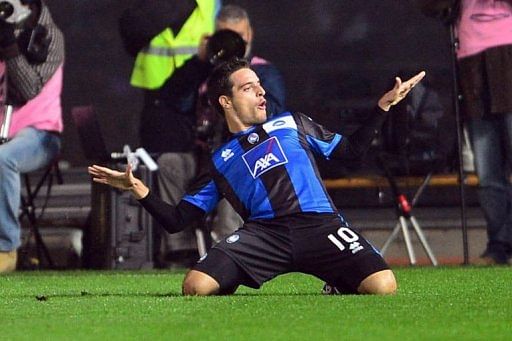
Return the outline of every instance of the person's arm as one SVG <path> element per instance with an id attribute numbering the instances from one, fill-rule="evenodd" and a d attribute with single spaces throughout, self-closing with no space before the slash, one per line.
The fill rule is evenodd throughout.
<path id="1" fill-rule="evenodd" d="M 173 73 L 158 90 L 159 95 L 159 99 L 165 101 L 168 107 L 176 109 L 174 110 L 183 115 L 195 115 L 200 86 L 205 82 L 214 66 L 207 61 L 206 52 L 206 47 L 208 35 L 204 34 L 201 40 L 198 49 L 198 53 L 188 60 L 180 67 L 176 69 Z"/>
<path id="2" fill-rule="evenodd" d="M 151 192 L 149 192 L 145 197 L 139 200 L 141 204 L 152 216 L 167 232 L 172 233 L 180 232 L 193 222 L 201 219 L 205 216 L 205 212 L 201 209 L 185 200 L 181 200 L 176 207 L 173 206 L 165 202 L 159 197 Z"/>
<path id="3" fill-rule="evenodd" d="M 160 90 L 161 98 L 167 101 L 171 105 L 178 106 L 181 112 L 187 112 L 193 110 L 195 107 L 195 100 L 190 102 L 189 98 L 197 96 L 199 88 L 203 82 L 205 82 L 212 69 L 212 65 L 209 63 L 202 60 L 196 55 L 186 61 L 181 67 L 176 69 L 169 79 L 163 84 Z M 191 103 L 185 108 L 181 108 L 182 104 L 178 104 L 184 100 Z"/>
<path id="4" fill-rule="evenodd" d="M 46 83 L 54 74 L 58 67 L 62 65 L 64 61 L 64 39 L 62 33 L 55 24 L 47 7 L 43 4 L 36 22 L 31 26 L 39 25 L 39 33 L 37 41 L 38 52 L 32 52 L 27 50 L 32 30 L 26 28 L 19 33 L 17 37 L 11 32 L 7 33 L 8 39 L 5 38 L 5 31 L 0 42 L 0 59 L 5 61 L 7 70 L 8 84 L 8 100 L 11 104 L 22 105 L 39 94 Z M 10 28 L 2 27 L 2 31 Z"/>
<path id="5" fill-rule="evenodd" d="M 390 108 L 400 102 L 419 81 L 425 76 L 425 72 L 422 71 L 404 83 L 398 76 L 395 80 L 395 86 L 381 97 L 378 102 L 378 107 L 375 111 L 354 133 L 347 137 L 331 132 L 304 115 L 297 116 L 308 141 L 313 150 L 318 154 L 328 158 L 348 160 L 352 160 L 361 158 L 369 148 L 374 137 L 378 134 Z"/>
<path id="6" fill-rule="evenodd" d="M 341 143 L 339 143 L 333 151 L 330 157 L 334 159 L 351 160 L 358 160 L 367 152 L 371 145 L 372 140 L 378 135 L 383 124 L 387 117 L 387 113 L 377 106 L 372 114 L 360 126 L 360 127 L 349 136 L 342 139 Z"/>
<path id="7" fill-rule="evenodd" d="M 88 171 L 93 177 L 94 182 L 107 185 L 122 190 L 129 191 L 168 233 L 175 233 L 181 231 L 191 223 L 204 217 L 205 211 L 194 205 L 186 201 L 182 200 L 177 206 L 173 206 L 165 202 L 157 196 L 153 194 L 145 184 L 139 179 L 134 176 L 130 165 L 127 166 L 125 172 L 121 172 L 97 165 L 88 167 Z"/>
<path id="8" fill-rule="evenodd" d="M 373 115 L 356 130 L 350 137 L 343 140 L 334 151 L 333 154 L 345 159 L 356 159 L 364 155 L 369 148 L 372 140 L 379 132 L 386 118 L 386 113 L 395 105 L 405 98 L 415 85 L 422 80 L 425 75 L 424 70 L 403 83 L 399 77 L 395 77 L 395 86 L 381 97 L 378 102 L 378 107 L 375 111 L 375 115 Z"/>
<path id="9" fill-rule="evenodd" d="M 197 5 L 195 0 L 166 1 L 160 0 L 139 0 L 132 6 L 124 10 L 119 20 L 119 31 L 125 48 L 128 53 L 133 56 L 137 55 L 139 51 L 149 44 L 151 40 L 165 29 L 170 28 L 176 35 Z"/>
<path id="10" fill-rule="evenodd" d="M 387 92 L 379 99 L 377 108 L 375 114 L 362 124 L 360 128 L 353 133 L 349 138 L 344 139 L 340 145 L 335 149 L 334 154 L 339 156 L 344 159 L 354 159 L 359 158 L 366 153 L 373 139 L 379 132 L 386 118 L 385 113 L 389 111 L 391 107 L 395 105 L 405 98 L 415 85 L 422 80 L 425 75 L 423 71 L 404 82 L 398 77 L 395 78 L 395 85 L 391 90 Z"/>

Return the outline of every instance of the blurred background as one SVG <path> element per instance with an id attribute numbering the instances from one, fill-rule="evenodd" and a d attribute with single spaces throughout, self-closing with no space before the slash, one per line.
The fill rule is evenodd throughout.
<path id="1" fill-rule="evenodd" d="M 273 62 L 283 73 L 287 89 L 287 102 L 289 109 L 303 111 L 337 132 L 343 128 L 343 120 L 350 122 L 358 113 L 374 106 L 378 98 L 392 83 L 396 74 L 409 76 L 421 70 L 427 70 L 426 83 L 439 93 L 441 102 L 448 111 L 451 107 L 451 91 L 450 46 L 448 29 L 439 20 L 423 16 L 415 1 L 395 0 L 342 1 L 338 0 L 283 0 L 235 1 L 223 0 L 224 4 L 234 3 L 245 7 L 251 17 L 255 33 L 254 52 Z M 121 151 L 124 143 L 137 148 L 139 114 L 142 104 L 142 92 L 129 86 L 129 81 L 133 60 L 123 49 L 118 31 L 118 17 L 132 1 L 122 0 L 47 0 L 56 21 L 64 33 L 66 40 L 66 59 L 63 98 L 65 126 L 62 160 L 68 161 L 71 167 L 80 167 L 88 164 L 84 157 L 70 113 L 72 107 L 78 105 L 94 105 L 109 151 Z"/>
<path id="2" fill-rule="evenodd" d="M 383 174 L 382 168 L 375 164 L 375 156 L 389 143 L 400 146 L 410 136 L 422 141 L 421 132 L 427 132 L 443 153 L 443 165 L 435 171 L 456 173 L 455 130 L 452 109 L 452 61 L 449 29 L 441 20 L 424 16 L 415 0 L 323 0 L 237 1 L 223 0 L 223 4 L 237 4 L 247 9 L 254 29 L 254 53 L 274 63 L 283 74 L 286 85 L 288 109 L 305 113 L 335 132 L 349 133 L 375 106 L 379 97 L 393 85 L 395 76 L 407 78 L 422 70 L 428 73 L 422 83 L 429 91 L 431 103 L 424 110 L 425 116 L 433 119 L 435 125 L 423 126 L 403 125 L 413 113 L 410 109 L 414 92 L 392 112 L 400 125 L 387 123 L 364 162 L 350 168 L 336 161 L 320 162 L 320 169 L 324 178 L 338 178 L 348 175 Z M 110 246 L 100 250 L 102 244 L 85 237 L 103 238 L 105 243 L 125 235 L 115 236 L 114 221 L 139 228 L 140 213 L 131 212 L 139 207 L 127 196 L 116 199 L 116 192 L 107 195 L 109 212 L 98 211 L 105 232 L 91 233 L 91 203 L 95 201 L 89 177 L 85 168 L 91 161 L 86 160 L 78 133 L 71 116 L 73 106 L 93 105 L 107 148 L 111 152 L 121 152 L 126 143 L 134 149 L 140 146 L 138 135 L 139 117 L 142 107 L 142 90 L 133 88 L 128 84 L 134 61 L 123 48 L 118 28 L 118 20 L 124 9 L 132 4 L 132 0 L 47 0 L 55 20 L 64 33 L 66 40 L 66 60 L 64 76 L 63 102 L 65 127 L 60 165 L 64 175 L 64 184 L 53 188 L 50 196 L 41 195 L 36 204 L 43 237 L 54 255 L 61 251 L 62 256 L 54 257 L 57 268 L 77 268 L 83 265 L 80 255 L 110 252 Z M 428 230 L 428 238 L 441 263 L 462 263 L 461 225 L 459 188 L 455 181 L 451 185 L 440 187 L 429 186 L 414 209 L 422 227 Z M 397 222 L 393 196 L 388 186 L 373 185 L 330 189 L 332 198 L 351 223 L 378 247 L 382 246 Z M 485 223 L 476 199 L 476 187 L 467 187 L 465 193 L 471 257 L 476 257 L 485 242 Z M 409 264 L 400 235 L 389 251 L 388 260 L 392 263 Z M 431 170 L 431 163 L 424 168 L 420 154 L 418 167 L 409 173 L 403 167 L 407 160 L 397 159 L 395 175 L 424 175 Z M 411 199 L 419 186 L 406 184 L 403 189 Z M 430 264 L 425 254 L 420 254 L 419 263 Z M 421 248 L 418 239 L 413 237 L 414 248 Z M 115 207 L 114 202 L 124 203 Z"/>

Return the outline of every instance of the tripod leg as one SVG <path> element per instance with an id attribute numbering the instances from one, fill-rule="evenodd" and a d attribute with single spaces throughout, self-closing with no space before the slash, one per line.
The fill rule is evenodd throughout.
<path id="1" fill-rule="evenodd" d="M 438 263 L 435 256 L 432 251 L 419 225 L 419 224 L 414 216 L 410 216 L 410 219 L 411 223 L 415 230 L 417 235 L 420 240 L 423 247 L 429 258 L 434 266 L 438 266 Z"/>
<path id="2" fill-rule="evenodd" d="M 205 255 L 207 251 L 205 238 L 204 231 L 199 228 L 196 228 L 195 231 L 196 238 L 197 242 L 197 246 L 199 255 L 201 257 Z"/>
<path id="3" fill-rule="evenodd" d="M 54 264 L 48 249 L 45 244 L 40 233 L 35 208 L 34 200 L 40 188 L 50 173 L 47 171 L 42 179 L 37 186 L 37 192 L 31 190 L 30 180 L 27 174 L 25 174 L 26 198 L 22 195 L 21 198 L 22 214 L 19 219 L 24 215 L 27 217 L 30 227 L 30 233 L 27 240 L 26 245 L 28 245 L 30 240 L 31 235 L 33 235 L 36 248 L 37 257 L 40 267 L 43 257 L 46 259 L 49 268 L 53 268 Z"/>
<path id="4" fill-rule="evenodd" d="M 42 250 L 42 252 L 48 263 L 49 268 L 52 269 L 54 266 L 53 261 L 51 257 L 48 249 L 45 244 L 39 231 L 37 226 L 34 226 L 34 238 L 35 238 L 38 257 L 39 259 L 43 259 L 42 258 L 40 254 Z"/>
<path id="5" fill-rule="evenodd" d="M 391 243 L 396 237 L 400 229 L 400 222 L 397 222 L 392 232 L 388 238 L 385 242 L 380 251 L 382 256 L 386 253 L 387 249 Z"/>
<path id="6" fill-rule="evenodd" d="M 215 213 L 211 212 L 213 213 L 208 214 L 201 225 L 195 228 L 195 232 L 197 243 L 198 252 L 200 257 L 204 256 L 212 245 L 212 238 L 211 233 L 213 221 L 215 217 Z"/>
<path id="7" fill-rule="evenodd" d="M 416 264 L 416 259 L 413 247 L 411 241 L 408 229 L 407 222 L 404 216 L 400 216 L 399 219 L 402 230 L 403 235 L 406 246 L 407 251 L 409 256 L 411 266 Z"/>

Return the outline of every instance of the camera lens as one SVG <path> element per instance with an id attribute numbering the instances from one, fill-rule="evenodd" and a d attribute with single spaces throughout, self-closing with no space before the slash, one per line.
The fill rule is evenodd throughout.
<path id="1" fill-rule="evenodd" d="M 208 58 L 212 64 L 216 64 L 220 62 L 226 61 L 234 57 L 242 58 L 245 54 L 246 48 L 246 43 L 238 33 L 228 29 L 224 29 L 218 31 L 209 38 L 207 45 L 207 52 Z"/>
<path id="2" fill-rule="evenodd" d="M 0 18 L 5 20 L 6 19 L 10 17 L 14 12 L 14 8 L 12 4 L 6 1 L 1 1 L 0 4 Z"/>

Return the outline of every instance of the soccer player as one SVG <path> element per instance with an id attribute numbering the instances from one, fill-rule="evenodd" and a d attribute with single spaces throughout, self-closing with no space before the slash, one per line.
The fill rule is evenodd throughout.
<path id="1" fill-rule="evenodd" d="M 232 138 L 212 154 L 210 168 L 202 174 L 176 207 L 164 203 L 139 180 L 132 175 L 130 164 L 124 173 L 95 165 L 88 167 L 94 181 L 130 191 L 169 233 L 178 232 L 194 219 L 199 219 L 211 210 L 222 197 L 226 198 L 244 219 L 245 225 L 212 247 L 209 251 L 187 274 L 183 283 L 183 294 L 188 295 L 232 294 L 240 284 L 257 289 L 265 282 L 283 273 L 300 272 L 313 275 L 328 283 L 334 293 L 395 294 L 397 286 L 394 275 L 377 250 L 357 232 L 351 229 L 335 207 L 322 182 L 314 159 L 315 155 L 331 158 L 340 158 L 349 161 L 364 154 L 385 119 L 388 110 L 406 96 L 413 86 L 423 78 L 425 73 L 421 72 L 406 82 L 397 77 L 395 86 L 380 99 L 374 115 L 349 137 L 334 133 L 317 124 L 304 114 L 285 112 L 267 121 L 265 94 L 257 76 L 246 61 L 236 59 L 216 67 L 208 81 L 208 97 L 214 109 L 225 116 Z"/>

